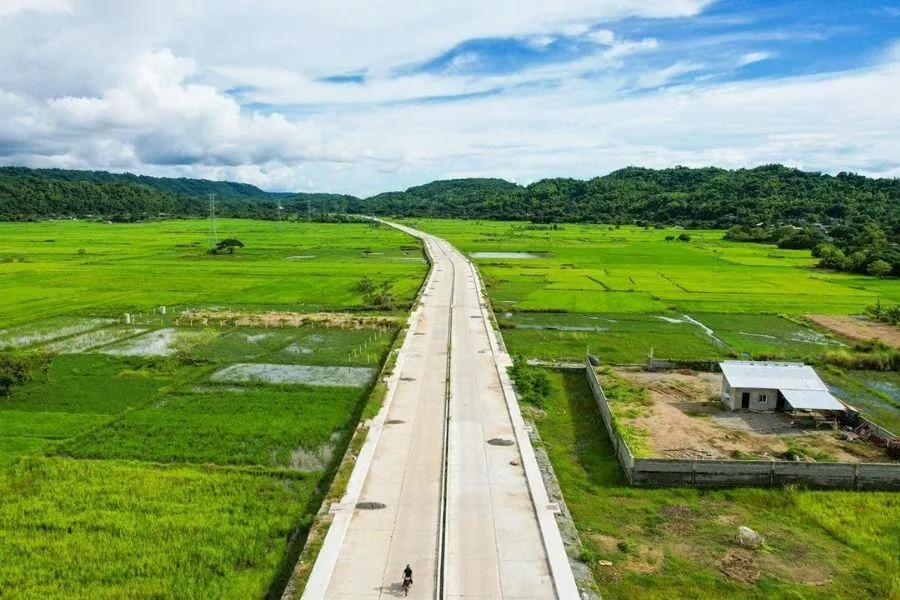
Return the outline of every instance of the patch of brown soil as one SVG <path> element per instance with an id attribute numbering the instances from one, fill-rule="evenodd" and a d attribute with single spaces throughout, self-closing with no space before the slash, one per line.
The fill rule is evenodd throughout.
<path id="1" fill-rule="evenodd" d="M 669 519 L 690 519 L 697 516 L 696 510 L 691 507 L 684 505 L 668 505 L 661 508 L 659 511 L 660 516 Z"/>
<path id="2" fill-rule="evenodd" d="M 387 328 L 395 326 L 399 320 L 393 317 L 358 315 L 343 313 L 305 313 L 283 312 L 251 313 L 223 310 L 199 310 L 182 312 L 175 321 L 175 325 L 220 325 L 264 327 L 298 327 L 302 325 L 317 325 L 349 329 L 370 328 Z"/>
<path id="3" fill-rule="evenodd" d="M 830 583 L 831 571 L 826 565 L 798 565 L 791 567 L 785 567 L 786 575 L 796 582 L 812 586 L 823 586 Z"/>
<path id="4" fill-rule="evenodd" d="M 678 538 L 682 538 L 691 534 L 696 528 L 695 521 L 698 515 L 694 509 L 688 506 L 682 505 L 671 505 L 660 508 L 659 515 L 667 520 L 656 527 L 657 531 Z"/>
<path id="5" fill-rule="evenodd" d="M 645 546 L 639 548 L 637 552 L 628 556 L 623 566 L 623 568 L 632 573 L 643 574 L 659 573 L 663 568 L 665 563 L 663 549 L 657 546 Z"/>
<path id="6" fill-rule="evenodd" d="M 613 553 L 618 551 L 618 544 L 621 540 L 615 537 L 597 533 L 588 533 L 586 537 L 601 553 Z"/>
<path id="7" fill-rule="evenodd" d="M 785 413 L 748 413 L 744 411 L 728 412 L 720 402 L 711 400 L 721 394 L 721 375 L 712 373 L 644 372 L 633 369 L 616 369 L 617 374 L 638 385 L 648 387 L 653 403 L 643 415 L 626 421 L 648 432 L 647 445 L 655 457 L 685 459 L 730 459 L 740 456 L 752 455 L 764 460 L 772 459 L 779 460 L 779 455 L 788 450 L 787 439 L 793 444 L 823 450 L 840 462 L 885 461 L 885 450 L 864 444 L 852 444 L 840 440 L 834 430 L 803 430 L 790 427 L 791 417 Z"/>
<path id="8" fill-rule="evenodd" d="M 848 316 L 816 315 L 806 315 L 807 319 L 819 325 L 850 339 L 857 341 L 864 341 L 876 338 L 896 348 L 900 348 L 900 328 L 881 323 Z"/>
<path id="9" fill-rule="evenodd" d="M 717 524 L 724 525 L 735 525 L 738 521 L 738 517 L 735 515 L 717 515 L 714 520 Z"/>
<path id="10" fill-rule="evenodd" d="M 757 582 L 761 575 L 761 570 L 757 563 L 756 555 L 748 550 L 741 548 L 732 548 L 727 550 L 721 561 L 721 569 L 726 576 L 733 580 L 751 584 Z"/>

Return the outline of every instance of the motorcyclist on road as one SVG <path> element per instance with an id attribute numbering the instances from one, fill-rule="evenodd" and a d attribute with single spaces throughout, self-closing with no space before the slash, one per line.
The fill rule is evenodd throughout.
<path id="1" fill-rule="evenodd" d="M 408 563 L 403 572 L 403 586 L 404 590 L 408 595 L 408 587 L 412 585 L 413 581 L 413 573 L 411 568 Z"/>

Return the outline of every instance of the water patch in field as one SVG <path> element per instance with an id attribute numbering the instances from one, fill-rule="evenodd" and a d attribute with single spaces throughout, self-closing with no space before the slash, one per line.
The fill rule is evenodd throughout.
<path id="1" fill-rule="evenodd" d="M 238 386 L 201 386 L 203 385 L 193 387 L 193 391 L 197 393 L 246 393 L 246 388 Z"/>
<path id="2" fill-rule="evenodd" d="M 176 352 L 174 345 L 178 332 L 175 328 L 165 328 L 148 333 L 132 340 L 104 348 L 99 352 L 116 356 L 170 356 Z"/>
<path id="3" fill-rule="evenodd" d="M 515 329 L 540 330 L 549 330 L 571 332 L 605 332 L 610 331 L 610 328 L 598 326 L 580 326 L 558 325 L 546 325 L 524 324 L 517 324 Z"/>
<path id="4" fill-rule="evenodd" d="M 259 342 L 272 336 L 274 334 L 266 333 L 262 333 L 258 334 L 251 334 L 245 335 L 246 341 L 249 343 L 255 344 Z"/>
<path id="5" fill-rule="evenodd" d="M 532 259 L 545 258 L 549 256 L 548 254 L 539 254 L 528 252 L 518 252 L 487 251 L 483 252 L 474 252 L 469 255 L 473 258 L 494 259 Z"/>
<path id="6" fill-rule="evenodd" d="M 308 450 L 299 446 L 291 451 L 291 457 L 290 468 L 297 470 L 307 472 L 324 471 L 332 461 L 337 443 L 340 438 L 340 432 L 335 432 L 330 437 L 329 441 L 323 444 L 314 450 Z"/>
<path id="7" fill-rule="evenodd" d="M 11 348 L 23 347 L 83 333 L 97 329 L 115 322 L 115 319 L 78 319 L 73 321 L 69 321 L 65 324 L 48 322 L 43 324 L 15 327 L 0 333 L 0 350 Z"/>
<path id="8" fill-rule="evenodd" d="M 314 255 L 293 255 L 295 256 L 291 256 L 285 257 L 285 260 L 299 260 L 312 259 L 317 257 Z"/>
<path id="9" fill-rule="evenodd" d="M 900 387 L 888 381 L 879 381 L 868 379 L 864 380 L 868 386 L 886 395 L 895 401 L 900 402 Z"/>
<path id="10" fill-rule="evenodd" d="M 301 354 L 308 355 L 314 352 L 312 348 L 294 343 L 285 348 L 285 352 L 293 354 Z"/>
<path id="11" fill-rule="evenodd" d="M 143 333 L 148 330 L 144 328 L 135 328 L 123 327 L 121 328 L 106 328 L 77 335 L 73 337 L 49 343 L 42 347 L 44 351 L 62 354 L 70 354 L 83 353 L 105 345 L 114 343 L 127 337 Z"/>
<path id="12" fill-rule="evenodd" d="M 671 324 L 681 324 L 685 322 L 683 319 L 679 319 L 665 316 L 656 316 L 656 318 L 664 321 Z"/>
<path id="13" fill-rule="evenodd" d="M 723 341 L 716 336 L 714 330 L 688 315 L 684 314 L 682 316 L 685 321 L 694 325 L 702 329 L 711 340 L 721 348 L 727 349 L 729 347 Z"/>
<path id="14" fill-rule="evenodd" d="M 227 367 L 218 371 L 211 376 L 211 381 L 235 383 L 249 383 L 256 382 L 274 384 L 302 384 L 320 386 L 365 387 L 372 379 L 375 373 L 374 369 L 362 367 L 346 367 L 272 364 L 238 363 Z"/>
<path id="15" fill-rule="evenodd" d="M 738 333 L 745 336 L 766 339 L 779 342 L 795 342 L 826 346 L 847 346 L 839 341 L 830 339 L 823 335 L 816 332 L 799 332 L 787 338 L 766 334 L 754 333 L 739 331 Z"/>

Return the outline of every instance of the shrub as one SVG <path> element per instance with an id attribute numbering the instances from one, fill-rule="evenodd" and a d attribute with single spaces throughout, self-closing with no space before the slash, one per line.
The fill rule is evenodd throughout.
<path id="1" fill-rule="evenodd" d="M 513 366 L 509 368 L 509 375 L 514 381 L 518 392 L 522 400 L 539 408 L 544 408 L 550 393 L 551 384 L 550 379 L 546 372 L 540 368 L 528 364 L 527 360 L 521 356 L 517 356 L 514 360 Z"/>

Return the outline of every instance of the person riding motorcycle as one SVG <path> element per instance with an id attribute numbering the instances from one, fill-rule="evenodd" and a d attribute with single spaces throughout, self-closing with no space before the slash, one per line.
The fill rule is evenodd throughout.
<path id="1" fill-rule="evenodd" d="M 403 586 L 404 590 L 408 595 L 408 587 L 412 585 L 413 581 L 413 573 L 411 568 L 409 564 L 407 564 L 403 572 Z"/>

